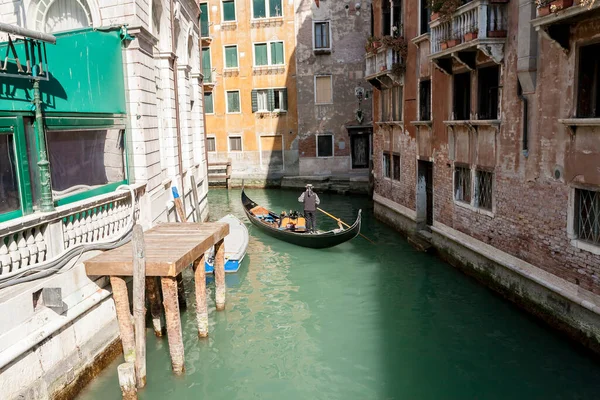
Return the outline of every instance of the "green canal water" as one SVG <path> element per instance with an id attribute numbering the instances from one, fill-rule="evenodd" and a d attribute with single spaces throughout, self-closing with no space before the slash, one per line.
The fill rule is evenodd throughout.
<path id="1" fill-rule="evenodd" d="M 377 242 L 375 246 L 360 238 L 328 250 L 309 250 L 281 242 L 267 236 L 248 225 L 251 236 L 247 256 L 239 273 L 227 276 L 227 311 L 216 313 L 211 289 L 209 339 L 199 340 L 196 334 L 192 285 L 187 284 L 188 311 L 183 313 L 186 372 L 181 378 L 172 375 L 166 338 L 157 339 L 148 328 L 148 385 L 140 394 L 141 400 L 228 399 L 589 399 L 600 399 L 600 364 L 580 348 L 466 276 L 432 256 L 414 251 L 400 235 L 374 219 L 371 202 L 365 197 L 322 195 L 322 208 L 350 222 L 361 207 L 364 211 L 363 233 Z M 117 375 L 118 359 L 79 395 L 82 400 L 119 399 L 120 393 Z M 251 189 L 248 193 L 253 200 L 278 212 L 298 207 L 296 192 Z M 237 191 L 210 191 L 211 221 L 231 212 L 245 220 Z M 319 214 L 318 226 L 326 228 L 336 225 Z"/>

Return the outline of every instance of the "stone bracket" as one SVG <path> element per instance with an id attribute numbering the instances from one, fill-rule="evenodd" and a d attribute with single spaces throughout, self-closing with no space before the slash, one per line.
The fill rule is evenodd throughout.
<path id="1" fill-rule="evenodd" d="M 542 28 L 537 28 L 545 37 L 559 46 L 559 48 L 565 52 L 565 54 L 568 54 L 570 49 L 570 24 L 559 24 L 557 25 L 549 25 Z"/>
<path id="2" fill-rule="evenodd" d="M 460 64 L 466 67 L 468 70 L 473 71 L 476 69 L 476 58 L 477 52 L 453 52 L 451 54 L 452 58 Z"/>
<path id="3" fill-rule="evenodd" d="M 446 58 L 444 59 L 434 59 L 433 62 L 434 66 L 442 72 L 447 75 L 452 75 L 452 59 L 450 58 Z"/>
<path id="4" fill-rule="evenodd" d="M 480 50 L 487 56 L 493 60 L 497 64 L 501 64 L 504 58 L 504 47 L 505 47 L 504 43 L 486 43 L 484 44 L 480 44 L 476 47 Z"/>

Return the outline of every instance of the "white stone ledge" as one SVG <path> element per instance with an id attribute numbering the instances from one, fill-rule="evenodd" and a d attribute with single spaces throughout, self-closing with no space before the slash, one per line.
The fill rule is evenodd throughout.
<path id="1" fill-rule="evenodd" d="M 502 251 L 494 247 L 438 222 L 434 222 L 434 225 L 431 227 L 432 231 L 514 272 L 565 298 L 579 305 L 596 314 L 600 314 L 600 296 L 584 289 L 557 276 L 541 269 L 527 262 Z"/>
<path id="2" fill-rule="evenodd" d="M 382 205 L 394 211 L 415 222 L 417 218 L 416 211 L 410 209 L 395 202 L 375 193 L 373 196 L 373 200 L 377 203 Z"/>

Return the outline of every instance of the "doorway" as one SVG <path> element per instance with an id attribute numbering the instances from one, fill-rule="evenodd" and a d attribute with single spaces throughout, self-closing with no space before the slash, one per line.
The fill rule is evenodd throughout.
<path id="1" fill-rule="evenodd" d="M 433 162 L 419 160 L 418 163 L 417 199 L 417 224 L 419 230 L 426 229 L 433 225 Z"/>
<path id="2" fill-rule="evenodd" d="M 350 135 L 351 145 L 351 149 L 352 169 L 364 169 L 369 168 L 370 148 L 370 135 L 366 132 L 357 132 L 357 133 Z"/>

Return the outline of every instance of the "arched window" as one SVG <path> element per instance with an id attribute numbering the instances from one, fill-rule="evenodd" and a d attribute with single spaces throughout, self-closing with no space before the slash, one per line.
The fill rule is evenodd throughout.
<path id="1" fill-rule="evenodd" d="M 36 22 L 39 30 L 49 33 L 79 29 L 92 26 L 92 18 L 89 6 L 85 0 L 55 0 L 47 3 L 43 2 L 39 3 L 36 15 Z"/>

